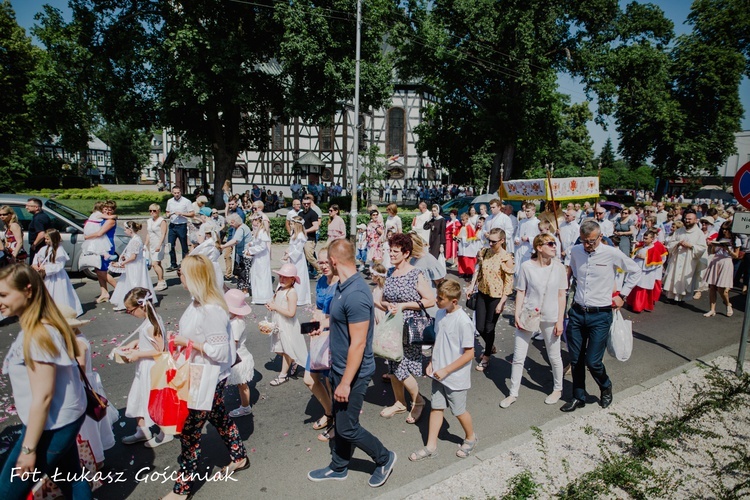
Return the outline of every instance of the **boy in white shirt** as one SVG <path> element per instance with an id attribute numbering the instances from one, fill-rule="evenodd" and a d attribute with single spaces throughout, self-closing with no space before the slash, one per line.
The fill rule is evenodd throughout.
<path id="1" fill-rule="evenodd" d="M 439 285 L 437 293 L 437 304 L 440 309 L 436 314 L 434 326 L 436 337 L 431 361 L 426 369 L 426 374 L 432 378 L 432 406 L 430 417 L 427 443 L 425 447 L 412 453 L 408 458 L 415 462 L 438 456 L 437 439 L 444 417 L 444 410 L 449 406 L 463 428 L 466 437 L 456 453 L 458 458 L 465 458 L 471 455 L 477 446 L 478 438 L 474 432 L 472 418 L 466 408 L 467 394 L 470 387 L 471 362 L 474 357 L 474 326 L 471 319 L 458 304 L 461 294 L 461 286 L 457 281 L 448 279 Z"/>

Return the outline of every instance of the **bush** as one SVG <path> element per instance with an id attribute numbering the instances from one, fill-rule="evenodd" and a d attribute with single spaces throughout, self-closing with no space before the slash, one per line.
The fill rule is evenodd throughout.
<path id="1" fill-rule="evenodd" d="M 104 200 L 108 199 L 138 201 L 163 204 L 172 196 L 170 192 L 144 191 L 125 191 L 115 192 L 109 191 L 100 186 L 92 188 L 84 189 L 40 189 L 35 192 L 28 192 L 25 194 L 35 195 L 62 200 L 67 199 L 94 200 Z"/>
<path id="2" fill-rule="evenodd" d="M 67 190 L 68 189 L 87 189 L 91 187 L 91 180 L 89 177 L 71 176 L 67 176 L 62 178 L 62 188 Z"/>

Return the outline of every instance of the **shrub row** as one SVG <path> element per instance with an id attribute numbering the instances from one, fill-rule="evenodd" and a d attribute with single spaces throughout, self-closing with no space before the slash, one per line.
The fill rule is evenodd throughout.
<path id="1" fill-rule="evenodd" d="M 30 191 L 25 194 L 36 195 L 50 198 L 63 199 L 106 200 L 105 199 L 121 200 L 142 201 L 157 203 L 164 203 L 172 196 L 170 192 L 142 191 L 123 191 L 113 192 L 100 187 L 85 189 L 44 189 L 36 191 Z"/>
<path id="2" fill-rule="evenodd" d="M 272 217 L 270 221 L 271 238 L 273 243 L 285 243 L 289 241 L 289 236 L 286 230 L 285 223 L 286 219 L 283 217 Z M 323 217 L 318 234 L 320 241 L 327 241 L 328 217 Z M 404 231 L 409 231 L 414 215 L 400 215 L 403 225 Z M 357 219 L 357 223 L 367 224 L 370 220 L 370 216 L 366 214 L 358 214 Z M 342 218 L 346 225 L 348 236 L 350 225 L 350 216 L 344 215 Z M 247 220 L 249 226 L 249 216 Z"/>

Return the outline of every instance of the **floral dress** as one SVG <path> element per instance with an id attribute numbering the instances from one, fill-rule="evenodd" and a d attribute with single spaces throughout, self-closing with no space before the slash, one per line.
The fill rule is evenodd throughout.
<path id="1" fill-rule="evenodd" d="M 382 237 L 384 230 L 383 224 L 372 220 L 367 227 L 367 247 L 368 249 L 367 260 L 371 262 L 373 261 L 382 262 L 383 256 Z"/>
<path id="2" fill-rule="evenodd" d="M 415 267 L 403 276 L 392 276 L 393 267 L 385 281 L 383 293 L 384 301 L 391 303 L 403 303 L 421 301 L 421 296 L 417 288 L 419 276 L 423 272 Z M 404 338 L 404 357 L 399 363 L 388 363 L 391 369 L 399 381 L 404 381 L 411 373 L 416 377 L 422 376 L 422 351 L 421 346 L 408 344 Z M 421 311 L 403 310 L 404 320 L 425 314 Z"/>

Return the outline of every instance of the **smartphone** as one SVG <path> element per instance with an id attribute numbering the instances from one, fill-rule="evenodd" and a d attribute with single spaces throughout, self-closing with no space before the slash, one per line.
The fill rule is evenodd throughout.
<path id="1" fill-rule="evenodd" d="M 301 334 L 309 334 L 314 331 L 319 329 L 320 327 L 320 322 L 318 321 L 311 321 L 313 322 L 309 322 L 301 323 Z"/>

